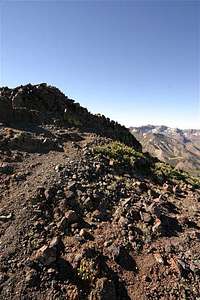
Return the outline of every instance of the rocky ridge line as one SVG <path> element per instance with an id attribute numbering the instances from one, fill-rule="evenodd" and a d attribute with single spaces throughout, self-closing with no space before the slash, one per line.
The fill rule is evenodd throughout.
<path id="1" fill-rule="evenodd" d="M 53 122 L 59 125 L 65 125 L 73 127 L 77 127 L 85 131 L 93 132 L 110 138 L 116 139 L 141 151 L 141 145 L 127 129 L 116 122 L 111 120 L 100 114 L 95 115 L 90 113 L 87 109 L 80 106 L 80 104 L 64 95 L 60 90 L 53 86 L 49 86 L 45 83 L 34 85 L 29 84 L 24 86 L 20 86 L 13 89 L 6 87 L 0 88 L 0 121 L 9 124 L 18 122 L 40 124 L 50 124 Z"/>

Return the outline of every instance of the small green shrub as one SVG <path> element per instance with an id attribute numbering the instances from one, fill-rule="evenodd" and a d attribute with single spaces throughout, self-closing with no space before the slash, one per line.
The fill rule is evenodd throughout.
<path id="1" fill-rule="evenodd" d="M 95 261 L 91 260 L 82 259 L 79 266 L 77 270 L 78 275 L 82 280 L 86 281 L 90 281 L 90 282 L 94 281 L 98 274 L 98 269 L 96 264 Z"/>
<path id="2" fill-rule="evenodd" d="M 174 181 L 183 181 L 183 182 L 191 184 L 194 188 L 199 188 L 200 186 L 200 179 L 196 177 L 194 177 L 190 175 L 186 172 L 179 170 L 176 169 L 168 164 L 161 162 L 156 162 L 152 172 L 156 178 L 162 178 L 165 182 L 165 180 Z"/>
<path id="3" fill-rule="evenodd" d="M 132 164 L 136 160 L 143 157 L 143 154 L 139 152 L 138 152 L 131 147 L 125 145 L 125 144 L 115 141 L 110 143 L 102 146 L 97 146 L 95 149 L 95 153 L 98 154 L 103 155 L 109 158 L 109 159 L 113 159 L 113 160 L 126 162 L 128 164 Z"/>
<path id="4" fill-rule="evenodd" d="M 117 169 L 120 174 L 120 169 L 123 173 L 125 171 L 129 173 L 136 172 L 137 172 L 144 176 L 150 175 L 151 167 L 152 162 L 149 156 L 141 152 L 136 151 L 135 149 L 122 143 L 117 141 L 114 141 L 107 144 L 101 146 L 97 146 L 94 150 L 95 155 L 104 156 L 113 161 L 113 165 L 115 169 Z"/>

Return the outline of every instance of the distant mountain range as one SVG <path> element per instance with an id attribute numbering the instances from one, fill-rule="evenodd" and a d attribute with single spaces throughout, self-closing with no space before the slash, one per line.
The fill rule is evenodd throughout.
<path id="1" fill-rule="evenodd" d="M 184 130 L 176 128 L 171 128 L 166 126 L 162 126 L 146 125 L 147 126 L 135 127 L 130 127 L 130 131 L 141 143 L 143 147 L 144 151 L 147 151 L 161 160 L 166 162 L 174 166 L 179 169 L 182 169 L 191 173 L 191 174 L 200 176 L 200 130 L 196 129 L 188 129 Z"/>

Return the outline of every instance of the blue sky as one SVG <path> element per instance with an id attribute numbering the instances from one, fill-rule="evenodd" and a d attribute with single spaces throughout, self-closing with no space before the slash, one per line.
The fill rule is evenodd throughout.
<path id="1" fill-rule="evenodd" d="M 166 1 L 162 0 L 154 1 L 51 1 L 1 1 L 0 46 L 0 85 L 13 87 L 21 84 L 45 82 L 58 87 L 67 95 L 75 99 L 94 113 L 101 113 L 128 126 L 137 126 L 147 124 L 164 124 L 172 127 L 189 128 L 200 128 L 200 62 L 199 58 L 200 52 L 200 1 Z"/>

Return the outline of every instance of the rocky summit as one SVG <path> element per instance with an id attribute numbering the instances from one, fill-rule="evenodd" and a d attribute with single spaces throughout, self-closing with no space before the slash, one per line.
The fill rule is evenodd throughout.
<path id="1" fill-rule="evenodd" d="M 68 98 L 56 88 L 45 84 L 33 85 L 29 84 L 12 89 L 6 87 L 0 88 L 0 226 L 1 241 L 0 246 L 0 299 L 24 299 L 115 300 L 149 300 L 154 299 L 171 300 L 186 299 L 195 300 L 200 298 L 200 184 L 199 179 L 173 167 L 142 151 L 141 145 L 126 128 L 101 115 L 93 115 L 74 101 Z"/>
<path id="2" fill-rule="evenodd" d="M 97 134 L 112 138 L 117 139 L 141 151 L 141 144 L 128 132 L 126 128 L 104 116 L 99 114 L 96 115 L 89 113 L 87 109 L 80 106 L 80 104 L 65 96 L 61 91 L 56 88 L 43 83 L 42 84 L 34 85 L 29 84 L 25 86 L 16 87 L 15 89 L 10 89 L 7 87 L 0 88 L 0 121 L 10 124 L 15 124 L 16 122 L 26 124 L 26 123 L 39 124 L 51 124 L 53 123 L 62 126 L 63 124 L 71 127 L 75 126 L 85 131 L 93 132 Z"/>

